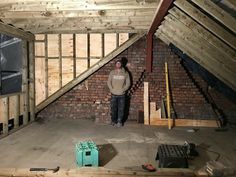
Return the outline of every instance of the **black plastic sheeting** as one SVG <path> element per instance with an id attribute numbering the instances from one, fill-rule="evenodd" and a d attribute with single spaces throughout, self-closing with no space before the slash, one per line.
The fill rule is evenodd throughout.
<path id="1" fill-rule="evenodd" d="M 22 44 L 20 39 L 1 34 L 0 35 L 0 93 L 1 95 L 8 94 L 16 92 L 21 92 L 22 78 L 22 48 Z"/>
<path id="2" fill-rule="evenodd" d="M 209 72 L 204 68 L 192 59 L 192 58 L 185 54 L 178 48 L 175 45 L 171 44 L 170 45 L 170 46 L 173 52 L 177 54 L 183 61 L 184 65 L 191 71 L 201 76 L 208 84 L 210 86 L 214 88 L 225 95 L 225 96 L 235 104 L 236 104 L 236 92 Z"/>

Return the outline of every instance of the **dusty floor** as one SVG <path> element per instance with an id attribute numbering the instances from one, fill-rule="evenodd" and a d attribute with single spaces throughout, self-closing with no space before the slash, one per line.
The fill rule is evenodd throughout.
<path id="1" fill-rule="evenodd" d="M 189 162 L 191 168 L 198 168 L 204 165 L 205 161 L 216 159 L 220 153 L 220 160 L 229 161 L 235 165 L 236 163 L 236 129 L 230 129 L 224 132 L 217 132 L 210 128 L 200 128 L 197 132 L 191 133 L 186 131 L 190 128 L 183 128 L 177 127 L 170 131 L 166 127 L 146 126 L 134 123 L 127 123 L 124 127 L 116 128 L 108 125 L 96 124 L 90 120 L 77 120 L 55 119 L 51 120 L 41 120 L 30 125 L 0 140 L 0 160 L 1 158 L 0 168 L 5 167 L 15 167 L 19 168 L 38 167 L 52 167 L 59 166 L 63 168 L 76 168 L 74 149 L 75 143 L 85 140 L 94 140 L 100 149 L 100 165 L 113 169 L 125 169 L 136 170 L 141 169 L 141 165 L 145 163 L 152 163 L 155 167 L 159 166 L 155 160 L 158 145 L 162 143 L 173 144 L 182 144 L 186 141 L 192 142 L 199 146 L 198 149 L 200 156 Z"/>

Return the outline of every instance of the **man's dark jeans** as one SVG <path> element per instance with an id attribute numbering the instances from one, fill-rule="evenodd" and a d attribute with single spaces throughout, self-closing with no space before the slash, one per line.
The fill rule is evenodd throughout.
<path id="1" fill-rule="evenodd" d="M 123 121 L 125 106 L 125 94 L 123 95 L 112 95 L 111 100 L 111 116 L 112 122 L 117 123 L 124 123 L 121 121 Z"/>

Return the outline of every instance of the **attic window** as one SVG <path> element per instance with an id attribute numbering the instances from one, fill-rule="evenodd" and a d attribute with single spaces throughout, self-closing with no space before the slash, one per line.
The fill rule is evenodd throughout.
<path id="1" fill-rule="evenodd" d="M 21 45 L 22 43 L 21 39 L 12 37 L 2 34 L 0 34 L 0 95 L 10 94 L 13 93 L 17 92 L 21 92 L 22 78 L 21 68 L 22 66 L 22 49 Z"/>

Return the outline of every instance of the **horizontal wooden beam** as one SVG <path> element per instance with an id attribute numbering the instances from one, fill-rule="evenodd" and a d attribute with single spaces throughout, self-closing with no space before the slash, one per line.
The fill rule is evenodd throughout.
<path id="1" fill-rule="evenodd" d="M 159 0 L 138 1 L 134 0 L 128 0 L 110 1 L 106 0 L 98 1 L 93 0 L 91 1 L 75 1 L 71 0 L 63 1 L 53 1 L 47 0 L 49 1 L 44 1 L 40 0 L 42 1 L 21 1 L 22 3 L 14 1 L 11 4 L 10 1 L 6 2 L 1 1 L 0 5 L 2 6 L 0 11 L 45 11 L 45 9 L 48 11 L 58 11 L 58 10 L 62 11 L 79 10 L 83 11 L 84 10 L 105 10 L 110 9 L 114 10 L 119 9 L 152 9 L 157 6 Z"/>
<path id="2" fill-rule="evenodd" d="M 117 176 L 128 177 L 144 177 L 142 176 L 149 177 L 168 177 L 173 176 L 178 177 L 182 176 L 183 177 L 194 177 L 194 171 L 190 169 L 182 168 L 161 168 L 157 169 L 157 171 L 153 173 L 147 172 L 141 170 L 139 171 L 117 170 L 108 169 L 101 167 L 93 168 L 95 167 L 81 167 L 83 168 L 71 169 L 61 169 L 56 173 L 52 173 L 51 171 L 41 172 L 30 172 L 29 169 L 5 168 L 1 168 L 0 171 L 0 176 L 9 176 L 26 177 L 24 176 L 31 177 L 45 176 L 50 177 L 59 177 L 57 176 L 64 177 L 79 177 L 77 176 L 89 177 L 93 176 L 94 177 L 113 177 Z"/>
<path id="3" fill-rule="evenodd" d="M 226 43 L 231 47 L 236 50 L 236 40 L 235 35 L 234 35 L 230 33 L 221 26 L 214 21 L 212 19 L 205 15 L 199 10 L 190 4 L 188 1 L 177 0 L 173 3 L 190 16 L 195 20 L 206 28 L 222 40 Z"/>
<path id="4" fill-rule="evenodd" d="M 44 101 L 37 106 L 36 111 L 37 112 L 38 112 L 54 101 L 61 96 L 83 81 L 88 77 L 94 73 L 110 61 L 115 57 L 125 50 L 138 40 L 146 34 L 144 33 L 140 33 L 134 35 L 128 40 L 119 47 L 102 59 L 96 64 L 91 67 L 76 78 L 67 84 L 58 91 L 53 94 L 50 96 Z"/>
<path id="5" fill-rule="evenodd" d="M 107 29 L 101 28 L 92 29 L 80 28 L 74 28 L 68 29 L 70 28 L 52 29 L 47 30 L 46 28 L 44 29 L 36 30 L 38 29 L 32 30 L 30 31 L 34 33 L 35 34 L 70 34 L 74 33 L 78 34 L 93 33 L 101 33 L 99 34 L 106 33 L 143 33 L 147 31 L 147 27 L 140 28 L 134 29 L 129 28 L 131 27 L 122 27 L 118 28 L 111 28 Z"/>
<path id="6" fill-rule="evenodd" d="M 223 24 L 233 32 L 236 33 L 236 19 L 229 14 L 221 8 L 211 1 L 207 0 L 190 0 L 193 2 L 202 9 L 212 16 L 216 19 Z"/>
<path id="7" fill-rule="evenodd" d="M 171 119 L 172 125 L 175 126 L 184 126 L 188 127 L 186 126 L 195 127 L 219 127 L 219 125 L 220 125 L 218 121 L 210 119 L 210 120 L 193 119 L 183 119 L 177 118 L 179 119 Z M 168 124 L 168 119 L 164 119 L 154 118 L 150 120 L 150 125 L 152 125 L 167 126 Z"/>
<path id="8" fill-rule="evenodd" d="M 24 40 L 31 41 L 35 39 L 34 35 L 28 32 L 26 32 L 22 30 L 17 28 L 10 25 L 5 24 L 1 22 L 0 23 L 0 33 L 3 34 L 10 36 L 19 38 Z"/>
<path id="9" fill-rule="evenodd" d="M 45 20 L 48 18 L 88 18 L 88 17 L 92 18 L 98 17 L 102 18 L 107 17 L 143 17 L 141 18 L 149 17 L 149 15 L 152 19 L 155 12 L 156 8 L 157 7 L 153 6 L 153 9 L 135 9 L 131 10 L 127 9 L 111 10 L 102 10 L 104 11 L 96 10 L 90 10 L 82 11 L 78 10 L 62 11 L 46 11 L 48 10 L 40 11 L 12 11 L 0 12 L 0 19 L 10 18 L 13 19 L 37 19 L 44 18 Z"/>
<path id="10" fill-rule="evenodd" d="M 36 21 L 36 22 L 31 20 L 17 21 L 9 21 L 5 19 L 4 20 L 5 23 L 11 23 L 15 25 L 17 27 L 33 33 L 51 33 L 51 31 L 57 31 L 57 33 L 61 33 L 64 31 L 73 31 L 73 33 L 76 31 L 80 32 L 85 32 L 85 33 L 89 32 L 104 31 L 102 32 L 109 31 L 115 31 L 119 32 L 122 31 L 129 32 L 127 31 L 147 30 L 148 28 L 151 20 L 139 21 L 133 21 L 126 19 L 124 21 L 118 19 L 115 21 L 108 21 L 104 22 L 94 21 L 80 22 L 75 18 L 71 19 L 67 19 L 63 20 L 57 19 L 55 23 L 55 19 L 50 19 L 43 21 Z"/>

